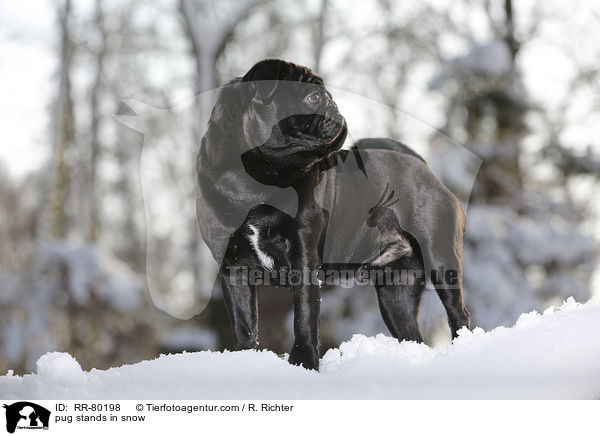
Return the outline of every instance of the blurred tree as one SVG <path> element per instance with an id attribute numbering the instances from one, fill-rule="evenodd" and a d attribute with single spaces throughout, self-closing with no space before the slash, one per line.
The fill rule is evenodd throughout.
<path id="1" fill-rule="evenodd" d="M 45 351 L 60 349 L 70 351 L 88 368 L 100 368 L 155 356 L 160 348 L 162 333 L 170 321 L 158 312 L 145 293 L 143 275 L 145 268 L 144 212 L 139 177 L 139 165 L 142 139 L 139 134 L 116 123 L 103 122 L 116 111 L 119 100 L 137 89 L 150 87 L 152 99 L 158 93 L 150 84 L 152 75 L 146 67 L 136 69 L 148 52 L 157 51 L 152 30 L 135 20 L 142 2 L 133 0 L 116 5 L 98 0 L 91 8 L 65 0 L 56 3 L 58 11 L 58 72 L 55 83 L 60 85 L 52 109 L 50 161 L 40 175 L 34 175 L 19 183 L 5 183 L 0 191 L 0 200 L 5 210 L 0 225 L 0 240 L 7 241 L 0 253 L 0 372 L 10 368 L 23 372 L 33 369 L 36 359 Z"/>
<path id="2" fill-rule="evenodd" d="M 74 131 L 73 106 L 71 84 L 71 72 L 75 47 L 71 34 L 71 0 L 66 0 L 58 3 L 57 14 L 60 32 L 59 78 L 58 82 L 59 86 L 55 105 L 52 136 L 52 159 L 48 170 L 47 177 L 42 188 L 46 193 L 43 197 L 41 213 L 38 227 L 40 240 L 47 240 L 51 238 L 62 238 L 67 236 L 68 228 L 66 205 L 68 200 L 70 167 L 68 151 L 73 140 Z"/>
<path id="3" fill-rule="evenodd" d="M 86 239 L 97 242 L 100 229 L 98 183 L 98 169 L 100 162 L 102 149 L 100 131 L 102 119 L 100 95 L 103 91 L 104 67 L 108 36 L 104 20 L 102 0 L 95 0 L 95 16 L 94 23 L 98 41 L 94 54 L 96 59 L 94 77 L 91 91 L 90 106 L 91 117 L 90 130 L 90 149 L 85 194 L 83 199 L 84 211 L 84 226 Z"/>
<path id="4" fill-rule="evenodd" d="M 491 42 L 474 47 L 466 56 L 454 59 L 446 63 L 445 75 L 454 79 L 458 85 L 457 91 L 450 100 L 448 120 L 464 117 L 464 136 L 455 130 L 447 131 L 452 137 L 464 139 L 463 143 L 483 159 L 483 163 L 478 174 L 477 182 L 471 195 L 471 201 L 502 204 L 513 202 L 513 207 L 520 208 L 522 185 L 522 176 L 519 160 L 521 140 L 528 131 L 525 121 L 526 112 L 532 108 L 523 85 L 520 73 L 516 68 L 515 62 L 520 46 L 516 39 L 512 4 L 511 0 L 506 0 L 504 4 L 504 22 L 489 17 L 490 22 L 496 23 L 493 27 L 494 36 Z M 459 123 L 448 127 L 456 129 Z"/>
<path id="5" fill-rule="evenodd" d="M 530 114 L 543 113 L 543 109 L 530 100 L 518 66 L 518 60 L 523 39 L 532 37 L 539 23 L 534 21 L 527 29 L 523 24 L 520 33 L 522 40 L 517 39 L 516 20 L 512 0 L 505 0 L 500 11 L 491 7 L 490 1 L 483 4 L 490 28 L 491 40 L 485 43 L 474 43 L 465 55 L 454 57 L 443 62 L 439 75 L 430 82 L 432 89 L 441 89 L 447 100 L 446 123 L 431 140 L 433 148 L 443 133 L 462 143 L 483 159 L 470 199 L 465 244 L 465 283 L 467 300 L 475 324 L 487 328 L 513 323 L 520 313 L 544 307 L 572 295 L 581 300 L 589 298 L 591 277 L 596 261 L 596 242 L 579 231 L 580 222 L 571 217 L 557 225 L 556 211 L 547 207 L 553 202 L 551 194 L 537 187 L 531 166 L 524 168 L 521 161 L 527 154 L 523 139 L 532 133 L 532 126 L 527 121 Z M 444 155 L 448 174 L 469 171 L 461 162 Z M 452 186 L 451 177 L 444 181 Z M 454 162 L 449 168 L 447 162 Z"/>
<path id="6" fill-rule="evenodd" d="M 321 62 L 323 54 L 323 49 L 328 39 L 327 22 L 327 18 L 329 6 L 329 0 L 321 0 L 319 10 L 315 19 L 316 25 L 313 25 L 313 37 L 314 41 L 313 45 L 314 49 L 314 71 L 319 72 L 321 71 Z"/>

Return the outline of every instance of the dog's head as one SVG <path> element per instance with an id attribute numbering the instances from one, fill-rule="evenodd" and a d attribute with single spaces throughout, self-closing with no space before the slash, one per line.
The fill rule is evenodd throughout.
<path id="1" fill-rule="evenodd" d="M 327 156 L 340 149 L 345 140 L 347 132 L 346 122 L 325 87 L 322 78 L 305 67 L 274 59 L 260 61 L 242 77 L 233 81 L 222 89 L 209 124 L 209 130 L 203 141 L 202 157 L 217 164 L 229 159 L 240 159 L 247 173 L 263 184 L 284 187 L 289 186 Z"/>

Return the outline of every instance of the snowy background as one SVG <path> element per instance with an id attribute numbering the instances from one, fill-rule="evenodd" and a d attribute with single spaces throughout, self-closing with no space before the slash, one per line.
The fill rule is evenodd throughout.
<path id="1" fill-rule="evenodd" d="M 307 397 L 325 397 L 314 377 L 331 385 L 368 376 L 361 370 L 371 365 L 381 369 L 382 379 L 367 380 L 364 389 L 351 382 L 341 393 L 350 397 L 452 397 L 448 390 L 418 386 L 423 379 L 439 380 L 446 371 L 460 381 L 470 370 L 481 387 L 456 387 L 456 397 L 541 397 L 599 397 L 598 386 L 584 382 L 598 364 L 600 335 L 592 333 L 597 307 L 592 303 L 538 316 L 521 314 L 560 305 L 570 296 L 582 304 L 598 293 L 599 211 L 598 207 L 600 83 L 599 6 L 589 2 L 534 1 L 365 1 L 356 7 L 340 0 L 278 1 L 135 0 L 35 1 L 35 14 L 27 3 L 3 2 L 0 6 L 0 56 L 0 96 L 0 373 L 33 376 L 0 378 L 0 394 L 42 396 L 55 387 L 67 397 L 124 397 L 117 374 L 132 384 L 158 371 L 191 373 L 193 367 L 206 367 L 197 384 L 234 380 L 241 360 L 254 360 L 258 378 L 261 367 L 278 375 L 258 391 L 254 386 L 187 392 L 182 396 L 277 396 L 276 380 L 301 380 Z M 218 290 L 211 294 L 215 270 L 199 239 L 194 212 L 193 161 L 210 105 L 194 97 L 240 75 L 264 57 L 280 57 L 309 66 L 324 76 L 349 123 L 350 139 L 383 135 L 404 141 L 425 156 L 435 173 L 468 205 L 465 251 L 465 295 L 474 325 L 485 330 L 465 333 L 452 345 L 443 309 L 435 293 L 425 293 L 419 320 L 428 346 L 393 343 L 380 317 L 374 292 L 366 287 L 323 289 L 321 375 L 286 366 L 279 357 L 291 347 L 291 302 L 286 289 L 264 288 L 259 293 L 260 345 L 271 352 L 191 354 L 201 350 L 220 351 L 232 346 L 228 321 Z M 190 353 L 122 367 L 186 349 Z M 398 380 L 398 387 L 385 384 L 384 375 Z"/>

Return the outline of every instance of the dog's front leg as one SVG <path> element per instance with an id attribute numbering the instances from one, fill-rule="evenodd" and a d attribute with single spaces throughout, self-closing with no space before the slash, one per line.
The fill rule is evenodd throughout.
<path id="1" fill-rule="evenodd" d="M 294 314 L 294 329 L 295 341 L 289 357 L 289 363 L 303 366 L 308 369 L 319 369 L 319 316 L 321 299 L 320 294 L 320 284 L 312 282 L 316 275 L 312 273 L 317 271 L 321 264 L 321 254 L 319 250 L 321 236 L 323 235 L 326 223 L 324 212 L 314 201 L 311 188 L 306 192 L 299 191 L 299 210 L 296 219 L 298 226 L 297 240 L 292 253 L 291 266 L 294 276 L 299 276 L 299 284 L 297 279 L 290 274 L 290 286 L 293 300 Z"/>
<path id="2" fill-rule="evenodd" d="M 312 245 L 311 238 L 306 237 L 303 243 L 301 235 L 299 244 L 303 245 L 298 261 L 292 263 L 293 272 L 290 278 L 294 312 L 294 329 L 295 341 L 289 359 L 290 363 L 304 366 L 308 369 L 318 369 L 319 363 L 319 333 L 320 289 L 318 283 L 311 283 L 311 272 L 317 270 L 320 264 L 316 249 L 309 249 L 306 244 Z M 300 283 L 296 283 L 298 277 Z"/>
<path id="3" fill-rule="evenodd" d="M 299 297 L 294 296 L 294 321 L 295 341 L 289 359 L 290 364 L 300 365 L 308 369 L 319 370 L 318 333 L 318 327 L 315 326 L 318 322 L 318 315 L 319 309 L 317 303 L 317 307 L 308 307 L 312 304 L 308 301 L 313 297 L 317 298 L 314 293 L 307 293 Z M 299 316 L 299 310 L 295 308 L 302 305 L 306 306 L 304 315 Z M 316 328 L 308 328 L 308 323 Z"/>

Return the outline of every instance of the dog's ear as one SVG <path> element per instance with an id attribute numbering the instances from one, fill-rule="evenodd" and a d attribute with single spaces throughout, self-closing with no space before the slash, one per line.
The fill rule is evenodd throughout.
<path id="1" fill-rule="evenodd" d="M 260 62 L 253 66 L 244 76 L 241 81 L 244 82 L 250 82 L 253 93 L 253 97 L 260 101 L 265 101 L 271 98 L 276 91 L 282 68 L 284 62 L 276 59 L 268 59 Z"/>

